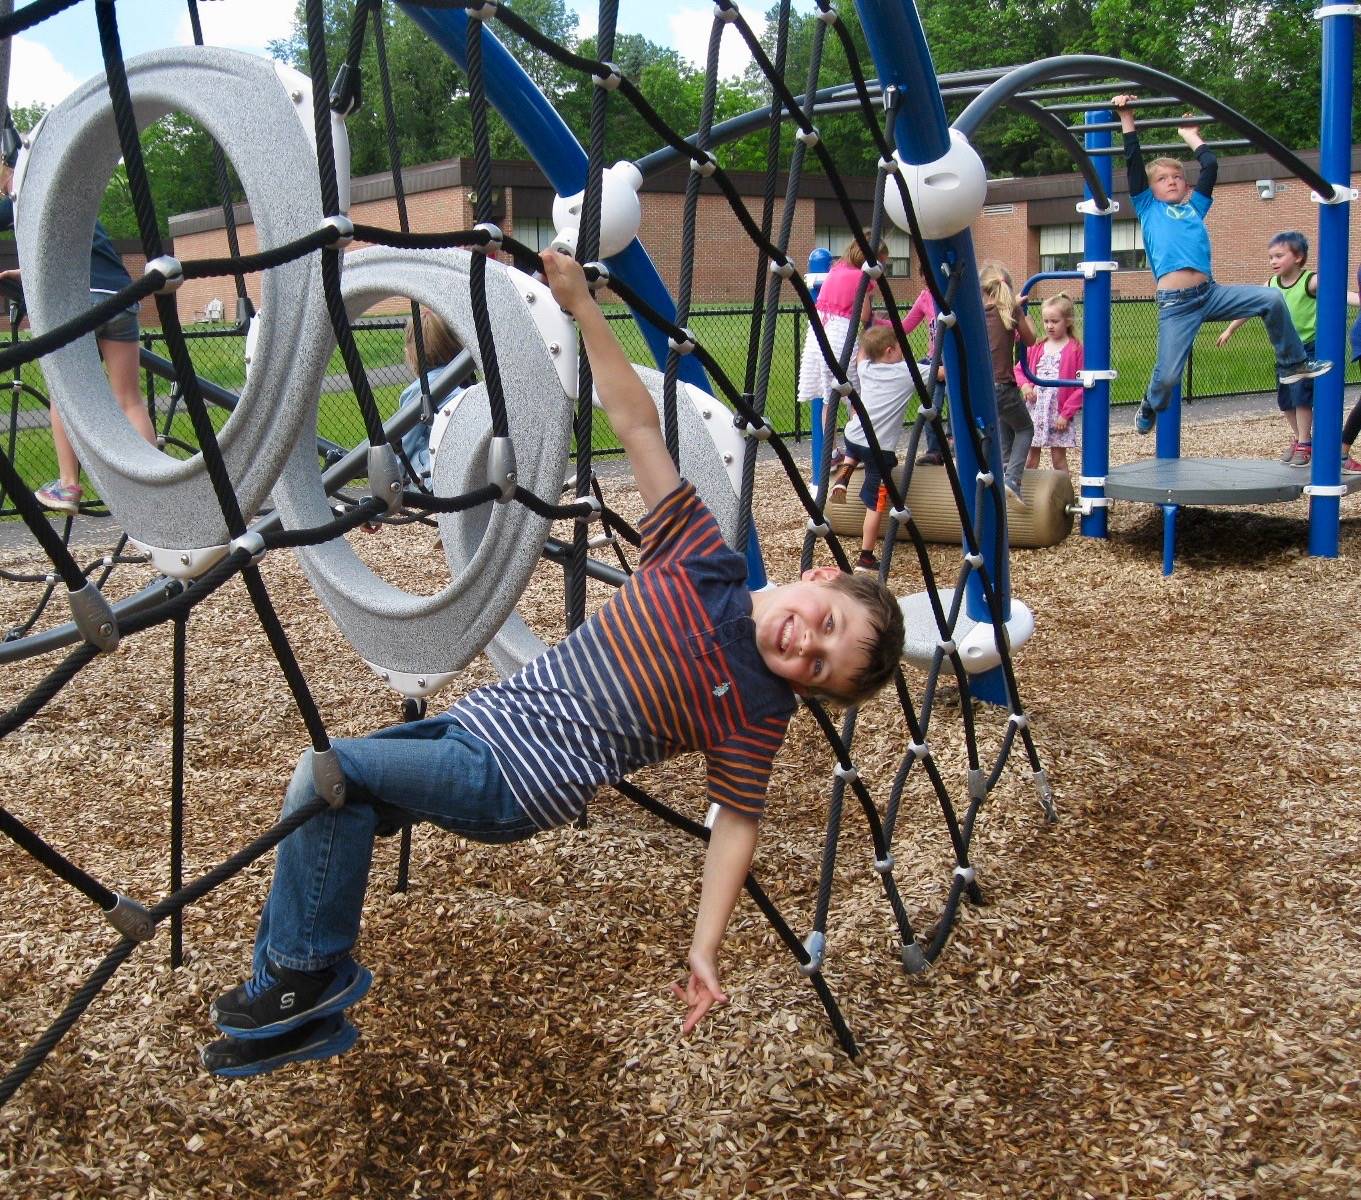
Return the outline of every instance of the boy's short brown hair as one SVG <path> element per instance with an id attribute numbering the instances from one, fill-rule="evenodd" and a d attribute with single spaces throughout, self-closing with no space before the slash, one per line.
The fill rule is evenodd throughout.
<path id="1" fill-rule="evenodd" d="M 869 699 L 889 681 L 900 662 L 903 650 L 904 632 L 902 612 L 896 597 L 876 576 L 866 573 L 842 573 L 828 581 L 828 585 L 842 592 L 862 607 L 873 631 L 873 638 L 863 643 L 867 661 L 861 670 L 852 677 L 846 692 L 833 694 L 832 698 L 843 703 L 857 705 Z"/>
<path id="2" fill-rule="evenodd" d="M 1164 156 L 1152 159 L 1146 165 L 1146 173 L 1150 175 L 1155 170 L 1160 168 L 1174 171 L 1186 178 L 1186 170 L 1185 163 L 1178 159 Z"/>
<path id="3" fill-rule="evenodd" d="M 891 327 L 876 325 L 868 329 L 861 335 L 860 344 L 865 357 L 874 362 L 881 361 L 897 344 L 895 332 Z"/>

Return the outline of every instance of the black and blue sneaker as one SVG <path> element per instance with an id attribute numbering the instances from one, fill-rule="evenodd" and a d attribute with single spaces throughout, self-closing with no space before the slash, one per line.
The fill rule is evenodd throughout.
<path id="1" fill-rule="evenodd" d="M 317 972 L 299 971 L 271 964 L 249 980 L 218 997 L 211 1006 L 211 1018 L 221 1031 L 232 1038 L 251 1040 L 276 1037 L 302 1025 L 336 1013 L 363 998 L 372 983 L 372 973 L 349 957 L 331 967 Z"/>
<path id="2" fill-rule="evenodd" d="M 1141 401 L 1134 418 L 1135 430 L 1142 435 L 1146 435 L 1152 430 L 1156 421 L 1156 412 L 1146 400 Z"/>
<path id="3" fill-rule="evenodd" d="M 278 1036 L 248 1040 L 231 1037 L 222 1038 L 202 1048 L 200 1055 L 203 1066 L 213 1074 L 228 1077 L 247 1077 L 269 1073 L 289 1063 L 316 1060 L 339 1055 L 351 1049 L 358 1037 L 358 1031 L 343 1015 L 334 1014 L 305 1024 Z"/>
<path id="4" fill-rule="evenodd" d="M 1334 364 L 1328 360 L 1309 359 L 1293 366 L 1281 370 L 1278 375 L 1279 383 L 1289 385 L 1307 379 L 1319 377 L 1329 372 Z"/>

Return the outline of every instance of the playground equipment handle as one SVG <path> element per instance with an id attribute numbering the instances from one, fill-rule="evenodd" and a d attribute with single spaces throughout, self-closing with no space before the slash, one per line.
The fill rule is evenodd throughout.
<path id="1" fill-rule="evenodd" d="M 1026 299 L 1026 307 L 1030 304 L 1029 294 L 1036 284 L 1048 280 L 1087 279 L 1086 275 L 1080 270 L 1040 272 L 1027 279 L 1021 293 Z M 1079 379 L 1070 380 L 1062 379 L 1040 379 L 1032 373 L 1026 356 L 1023 355 L 1019 362 L 1022 372 L 1029 381 L 1039 386 L 1069 388 L 1073 387 L 1086 388 L 1090 385 Z"/>

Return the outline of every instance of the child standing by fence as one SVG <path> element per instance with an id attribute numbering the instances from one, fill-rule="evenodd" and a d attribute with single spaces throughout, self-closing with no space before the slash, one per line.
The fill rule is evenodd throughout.
<path id="1" fill-rule="evenodd" d="M 1034 436 L 1026 463 L 1027 468 L 1039 468 L 1042 448 L 1050 448 L 1052 466 L 1056 470 L 1068 471 L 1067 449 L 1076 445 L 1075 419 L 1082 406 L 1084 393 L 1081 387 L 1057 387 L 1033 384 L 1018 363 L 1015 369 L 1015 379 L 1030 412 L 1034 426 Z M 1045 338 L 1031 345 L 1026 353 L 1030 375 L 1047 380 L 1076 379 L 1084 364 L 1083 348 L 1075 335 L 1075 311 L 1071 299 L 1063 292 L 1042 303 L 1041 314 Z"/>
<path id="2" fill-rule="evenodd" d="M 1308 241 L 1302 233 L 1293 230 L 1279 233 L 1269 241 L 1267 255 L 1272 274 L 1266 285 L 1281 292 L 1293 323 L 1308 356 L 1312 358 L 1315 351 L 1318 280 L 1316 272 L 1304 269 L 1308 255 Z M 1292 440 L 1280 457 L 1283 463 L 1303 467 L 1309 465 L 1312 456 L 1313 396 L 1313 378 L 1304 378 L 1291 383 L 1278 383 L 1277 402 L 1290 428 Z M 1223 348 L 1247 319 L 1239 318 L 1230 323 L 1217 338 L 1216 344 Z"/>
<path id="3" fill-rule="evenodd" d="M 872 301 L 867 292 L 858 312 L 854 311 L 854 302 L 863 273 L 865 257 L 857 241 L 852 240 L 829 272 L 819 291 L 816 308 L 834 355 L 840 356 L 848 334 L 857 336 L 860 328 L 869 325 L 872 319 Z M 838 380 L 826 361 L 814 332 L 810 331 L 804 346 L 800 365 L 797 398 L 800 403 L 808 403 L 819 398 L 830 402 L 838 394 L 833 390 Z M 860 391 L 856 360 L 853 352 L 846 373 L 853 387 Z M 878 248 L 878 258 L 881 263 L 888 255 L 886 242 Z"/>
<path id="4" fill-rule="evenodd" d="M 1006 493 L 1011 503 L 1025 507 L 1020 489 L 1034 434 L 1034 425 L 1014 376 L 1015 347 L 1018 340 L 1029 348 L 1037 341 L 1034 328 L 1014 290 L 1010 274 L 1000 263 L 986 263 L 980 271 L 979 282 L 982 293 L 996 399 L 997 419 Z"/>

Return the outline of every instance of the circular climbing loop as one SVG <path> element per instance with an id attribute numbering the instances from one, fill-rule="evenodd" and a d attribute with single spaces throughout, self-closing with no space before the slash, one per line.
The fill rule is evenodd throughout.
<path id="1" fill-rule="evenodd" d="M 902 103 L 875 108 L 853 41 L 827 0 L 820 0 L 806 80 L 785 79 L 790 5 L 781 4 L 770 57 L 732 0 L 716 0 L 706 68 L 715 82 L 722 39 L 741 38 L 770 86 L 769 146 L 761 211 L 752 213 L 713 152 L 715 88 L 708 86 L 693 131 L 670 128 L 612 63 L 617 2 L 600 3 L 596 61 L 553 42 L 504 5 L 402 2 L 400 6 L 467 70 L 476 198 L 473 228 L 413 234 L 404 206 L 386 73 L 380 82 L 399 201 L 399 229 L 355 225 L 348 213 L 348 160 L 342 118 L 355 96 L 331 91 L 321 0 L 304 4 L 311 78 L 300 87 L 260 60 L 216 49 L 161 51 L 122 61 L 116 2 L 93 6 L 107 68 L 48 116 L 24 159 L 19 239 L 36 335 L 0 351 L 0 371 L 41 358 L 96 485 L 129 535 L 186 568 L 115 605 L 90 585 L 3 453 L 0 484 L 45 552 L 72 608 L 69 625 L 23 639 L 35 652 L 66 651 L 41 682 L 0 716 L 3 737 L 55 699 L 97 654 L 166 621 L 175 627 L 176 719 L 180 723 L 189 619 L 228 581 L 241 577 L 309 733 L 319 798 L 198 878 L 184 883 L 172 856 L 171 892 L 149 903 L 119 894 L 41 838 L 42 813 L 0 811 L 0 829 L 103 910 L 121 937 L 45 1033 L 0 1081 L 2 1105 L 76 1021 L 139 942 L 212 890 L 344 793 L 325 725 L 256 564 L 271 551 L 292 547 L 346 640 L 409 697 L 423 694 L 486 645 L 501 670 L 513 670 L 542 647 L 512 612 L 557 518 L 574 518 L 572 541 L 552 551 L 567 568 L 569 626 L 584 620 L 591 522 L 601 512 L 593 496 L 590 364 L 534 274 L 538 256 L 492 223 L 487 108 L 497 106 L 563 198 L 564 230 L 593 279 L 627 304 L 644 327 L 657 364 L 638 371 L 657 403 L 668 448 L 714 510 L 725 537 L 762 573 L 752 511 L 759 453 L 764 446 L 808 517 L 801 565 L 826 557 L 847 570 L 846 552 L 825 518 L 831 436 L 825 437 L 813 481 L 765 418 L 780 294 L 793 291 L 847 409 L 866 417 L 847 370 L 855 343 L 831 344 L 790 251 L 800 179 L 813 156 L 867 259 L 859 298 L 875 289 L 913 372 L 922 407 L 906 448 L 909 465 L 928 422 L 942 434 L 940 400 L 922 378 L 903 331 L 899 304 L 876 259 L 890 189 L 943 318 L 933 370 L 950 345 L 959 465 L 946 468 L 960 523 L 961 554 L 950 588 L 943 588 L 905 500 L 908 481 L 887 480 L 892 503 L 880 577 L 889 580 L 900 526 L 924 588 L 922 610 L 934 630 L 921 675 L 896 674 L 894 720 L 902 749 L 893 778 L 867 780 L 856 765 L 857 711 L 835 720 L 817 700 L 806 705 L 828 748 L 827 830 L 810 932 L 801 940 L 752 877 L 746 887 L 816 992 L 848 1054 L 856 1044 L 823 975 L 845 803 L 859 807 L 872 835 L 856 861 L 880 880 L 906 970 L 921 970 L 943 950 L 959 903 L 982 897 L 969 849 L 977 818 L 1019 745 L 1050 819 L 1053 804 L 1009 657 L 1005 525 L 990 388 L 977 362 L 986 344 L 968 247 L 942 226 L 925 242 L 900 162 L 930 162 L 952 144 L 942 121 L 922 146 L 900 145 Z M 193 458 L 178 462 L 141 443 L 115 410 L 88 335 L 104 318 L 84 306 L 86 246 L 98 198 L 120 156 L 124 160 L 149 268 L 109 306 L 154 297 L 197 446 Z M 351 316 L 395 294 L 435 310 L 469 351 L 478 380 L 461 395 L 436 453 L 431 491 L 406 489 L 392 443 L 416 417 L 409 411 L 382 418 L 351 330 Z M 177 263 L 165 253 L 137 137 L 137 127 L 174 108 L 202 123 L 237 169 L 252 207 L 262 250 L 232 253 L 223 259 Z M 610 111 L 628 104 L 690 168 L 683 208 L 681 271 L 673 301 L 637 239 L 626 243 L 612 215 L 600 264 Z M 179 279 L 214 276 L 261 274 L 264 303 L 250 374 L 232 417 L 217 431 L 185 344 L 173 291 Z M 737 380 L 691 332 L 698 200 L 706 189 L 721 196 L 752 243 L 753 301 L 748 356 Z M 882 158 L 869 225 L 862 225 L 812 120 L 827 37 L 836 37 L 850 66 L 854 104 Z M 343 540 L 353 528 L 406 515 L 438 521 L 452 582 L 433 596 L 414 596 L 379 579 Z M 905 800 L 915 794 L 938 802 L 951 869 L 931 937 L 918 938 L 895 878 L 894 835 Z M 493 35 L 499 25 L 596 83 L 585 150 Z M 346 464 L 319 471 L 315 435 L 318 388 L 334 349 L 342 359 L 369 443 Z M 938 683 L 948 673 L 958 686 L 966 770 L 953 781 L 930 749 Z M 993 637 L 995 666 L 975 679 L 957 640 L 966 602 Z M 874 52 L 919 89 L 935 88 L 919 27 L 920 60 L 871 29 Z M 706 829 L 627 781 L 620 789 L 647 810 L 703 839 Z M 374 2 L 355 0 L 348 69 L 358 64 Z M 1004 716 L 985 733 L 970 700 L 987 680 Z M 0 39 L 15 35 L 50 5 L 0 14 Z M 574 498 L 559 502 L 575 440 Z M 780 128 L 795 126 L 792 154 L 782 163 Z M 353 480 L 367 480 L 367 496 L 335 498 Z M 176 738 L 174 779 L 183 778 L 183 738 Z M 835 432 L 838 404 L 827 404 L 825 434 Z M 865 419 L 872 454 L 883 453 Z M 374 248 L 346 254 L 352 239 Z"/>

